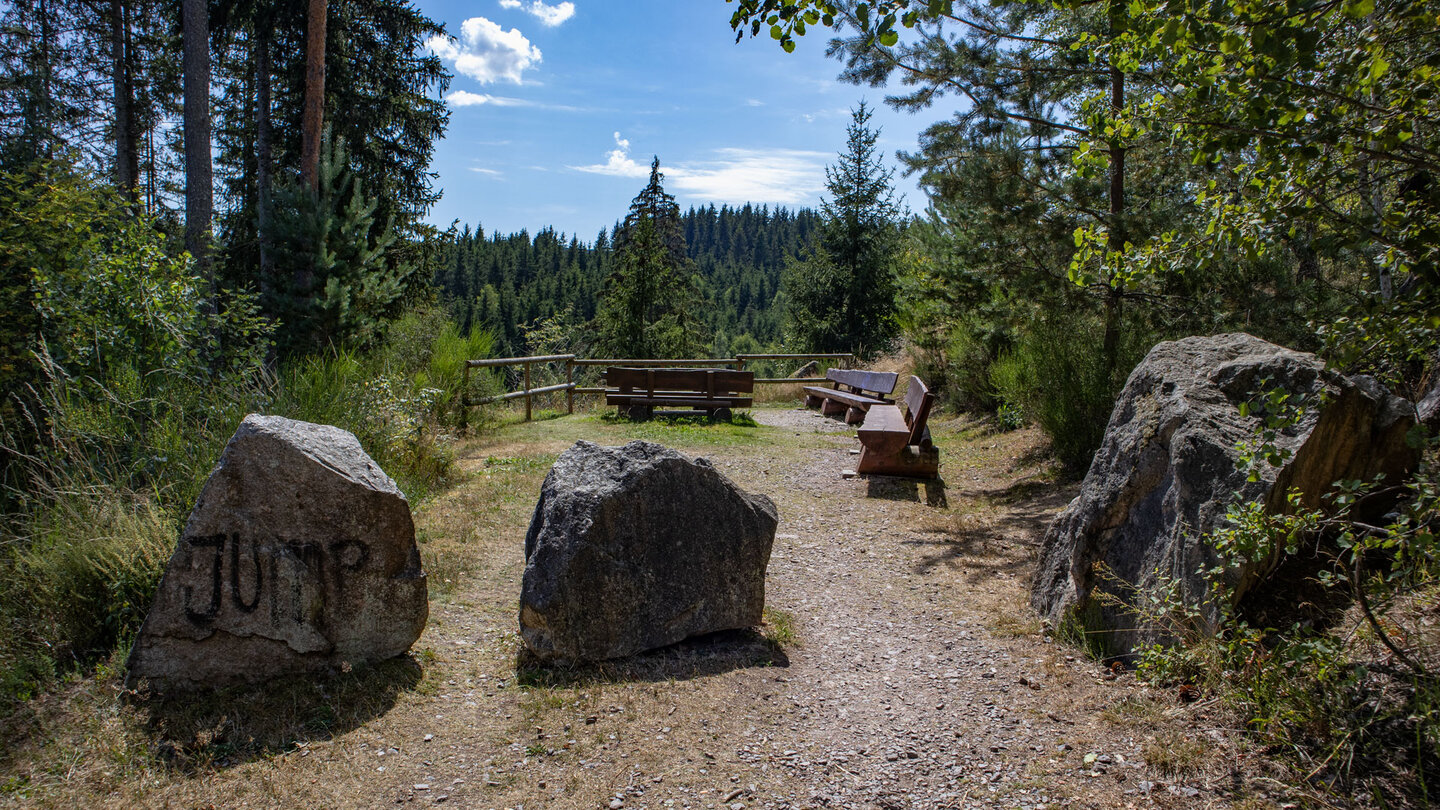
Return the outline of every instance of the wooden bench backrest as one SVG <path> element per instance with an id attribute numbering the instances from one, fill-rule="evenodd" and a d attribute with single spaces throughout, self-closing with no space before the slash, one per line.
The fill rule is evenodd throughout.
<path id="1" fill-rule="evenodd" d="M 887 396 L 893 392 L 898 380 L 898 374 L 893 372 L 876 372 L 848 369 L 831 369 L 827 371 L 826 378 L 840 385 L 844 385 L 857 390 L 877 393 L 883 396 Z"/>
<path id="2" fill-rule="evenodd" d="M 749 393 L 754 391 L 754 373 L 750 371 L 739 371 L 724 369 L 691 369 L 607 367 L 605 377 L 606 387 L 626 391 L 683 391 L 718 396 L 736 393 Z"/>
<path id="3" fill-rule="evenodd" d="M 927 420 L 933 404 L 934 396 L 917 376 L 911 376 L 905 397 L 906 416 L 911 428 L 911 432 L 907 445 L 920 445 L 924 438 Z"/>

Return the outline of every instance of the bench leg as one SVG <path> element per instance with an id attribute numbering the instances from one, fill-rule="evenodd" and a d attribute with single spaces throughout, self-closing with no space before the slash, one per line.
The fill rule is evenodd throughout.
<path id="1" fill-rule="evenodd" d="M 835 400 L 825 399 L 821 406 L 821 413 L 827 416 L 835 416 L 844 414 L 849 410 L 848 406 Z"/>
<path id="2" fill-rule="evenodd" d="M 893 454 L 880 454 L 863 447 L 856 470 L 862 474 L 878 474 L 922 478 L 934 478 L 938 476 L 939 458 L 938 448 L 932 447 L 908 446 Z"/>
<path id="3" fill-rule="evenodd" d="M 849 407 L 845 416 L 845 423 L 853 425 L 858 425 L 865 421 L 867 410 L 856 407 Z"/>
<path id="4" fill-rule="evenodd" d="M 730 408 L 726 407 L 710 410 L 707 414 L 712 421 L 723 422 L 730 422 L 733 416 Z"/>
<path id="5" fill-rule="evenodd" d="M 637 421 L 647 421 L 653 417 L 653 407 L 645 405 L 633 405 L 628 408 L 627 413 L 628 418 Z"/>
<path id="6" fill-rule="evenodd" d="M 805 400 L 805 407 L 812 408 L 821 407 L 824 401 L 821 397 L 811 394 L 807 394 Z"/>

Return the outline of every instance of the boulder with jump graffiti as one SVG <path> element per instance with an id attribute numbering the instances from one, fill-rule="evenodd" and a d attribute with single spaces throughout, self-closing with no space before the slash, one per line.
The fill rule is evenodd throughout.
<path id="1" fill-rule="evenodd" d="M 393 480 L 364 452 L 354 435 L 339 428 L 268 416 L 248 415 L 228 444 L 193 509 L 129 659 L 127 684 L 163 690 L 260 682 L 285 675 L 329 670 L 384 660 L 406 652 L 424 629 L 428 615 L 427 583 L 420 562 L 409 505 Z"/>

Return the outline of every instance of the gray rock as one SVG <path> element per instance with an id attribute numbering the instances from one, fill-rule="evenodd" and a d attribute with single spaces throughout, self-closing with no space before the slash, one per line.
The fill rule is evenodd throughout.
<path id="1" fill-rule="evenodd" d="M 745 493 L 702 458 L 693 460 L 660 445 L 638 441 L 619 447 L 603 447 L 582 440 L 561 455 L 545 479 L 526 539 L 519 621 L 524 644 L 542 661 L 570 663 L 611 659 L 671 644 L 695 635 L 759 625 L 764 602 L 764 578 L 778 521 L 776 507 L 767 497 Z"/>
<path id="2" fill-rule="evenodd" d="M 1402 480 L 1417 462 L 1404 437 L 1415 422 L 1415 408 L 1368 377 L 1345 377 L 1326 370 L 1321 359 L 1239 333 L 1159 343 L 1132 373 L 1113 410 L 1104 438 L 1078 495 L 1048 528 L 1030 601 L 1054 627 L 1074 616 L 1100 635 L 1111 654 L 1126 655 L 1142 644 L 1167 640 L 1161 629 L 1148 625 L 1127 608 L 1137 590 L 1153 593 L 1159 584 L 1176 582 L 1181 600 L 1201 611 L 1202 620 L 1214 624 L 1220 608 L 1200 571 L 1217 565 L 1217 553 L 1202 537 L 1225 524 L 1225 513 L 1235 497 L 1264 502 L 1273 513 L 1287 509 L 1286 492 L 1298 487 L 1307 506 L 1318 506 L 1335 480 L 1370 479 L 1383 472 L 1388 481 Z M 1257 417 L 1242 417 L 1237 407 L 1265 383 L 1306 397 L 1309 405 L 1299 423 L 1281 432 L 1275 444 L 1293 455 L 1278 469 L 1262 463 L 1258 481 L 1249 481 L 1240 466 L 1240 444 L 1253 440 Z M 1236 601 L 1258 585 L 1279 560 L 1271 560 L 1225 572 Z M 1122 601 L 1097 598 L 1097 589 Z"/>
<path id="3" fill-rule="evenodd" d="M 1420 420 L 1430 432 L 1433 437 L 1440 428 L 1440 352 L 1430 359 L 1429 368 L 1430 378 L 1426 389 L 1417 403 L 1417 413 Z"/>
<path id="4" fill-rule="evenodd" d="M 423 631 L 428 615 L 427 584 L 421 566 L 408 502 L 390 478 L 369 458 L 353 435 L 336 427 L 250 414 L 231 438 L 195 505 L 128 661 L 129 683 L 145 679 L 158 690 L 259 682 L 280 676 L 379 661 L 405 652 Z"/>

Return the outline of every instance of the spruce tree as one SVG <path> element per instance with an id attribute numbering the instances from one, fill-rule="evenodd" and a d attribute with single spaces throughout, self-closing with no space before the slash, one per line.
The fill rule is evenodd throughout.
<path id="1" fill-rule="evenodd" d="M 613 264 L 597 314 L 598 346 L 601 352 L 620 358 L 680 357 L 694 354 L 702 346 L 695 314 L 699 304 L 693 262 L 688 258 L 678 205 L 664 189 L 657 156 L 652 164 L 649 182 L 631 203 L 630 211 L 615 236 Z"/>
<path id="2" fill-rule="evenodd" d="M 826 171 L 829 199 L 823 200 L 821 245 L 804 259 L 791 262 L 786 271 L 787 313 L 791 337 L 800 347 L 814 351 L 848 351 L 870 356 L 882 350 L 895 333 L 895 300 L 894 255 L 898 245 L 900 209 L 891 186 L 893 172 L 884 166 L 876 148 L 879 132 L 868 127 L 871 111 L 862 103 L 852 113 L 846 148 Z"/>

